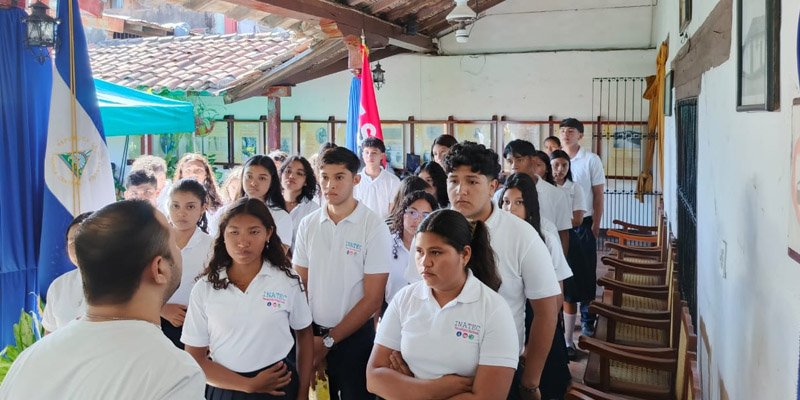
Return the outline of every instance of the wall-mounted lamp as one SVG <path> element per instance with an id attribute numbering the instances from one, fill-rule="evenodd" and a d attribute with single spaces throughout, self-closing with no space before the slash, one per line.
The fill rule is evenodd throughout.
<path id="1" fill-rule="evenodd" d="M 53 48 L 57 47 L 56 29 L 59 23 L 58 19 L 48 16 L 49 6 L 38 0 L 30 6 L 31 12 L 29 16 L 25 17 L 23 21 L 26 25 L 27 32 L 25 45 L 35 55 L 38 62 L 43 63 L 49 56 L 49 52 L 48 48 Z"/>
<path id="2" fill-rule="evenodd" d="M 372 71 L 371 70 L 372 74 L 373 81 L 376 87 L 379 91 L 381 87 L 385 84 L 385 80 L 384 75 L 385 72 L 381 67 L 380 63 L 378 62 L 375 67 Z"/>

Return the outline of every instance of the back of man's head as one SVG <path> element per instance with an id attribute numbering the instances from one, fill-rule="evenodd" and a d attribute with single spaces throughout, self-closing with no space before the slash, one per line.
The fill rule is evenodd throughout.
<path id="1" fill-rule="evenodd" d="M 134 186 L 147 185 L 157 186 L 157 181 L 155 176 L 150 171 L 144 170 L 134 170 L 128 175 L 125 187 L 129 188 Z"/>
<path id="2" fill-rule="evenodd" d="M 143 271 L 158 255 L 173 263 L 170 247 L 170 229 L 158 219 L 156 209 L 147 202 L 135 200 L 113 203 L 95 212 L 80 225 L 75 240 L 75 246 L 78 263 L 83 279 L 84 293 L 89 305 L 117 305 L 129 302 L 139 288 Z"/>
<path id="3" fill-rule="evenodd" d="M 360 162 L 357 156 L 351 151 L 344 147 L 336 147 L 322 153 L 320 160 L 320 166 L 331 165 L 342 165 L 354 175 L 358 174 L 358 171 L 360 166 Z"/>
<path id="4" fill-rule="evenodd" d="M 498 155 L 492 150 L 487 148 L 483 145 L 468 141 L 464 141 L 454 145 L 444 160 L 446 173 L 450 173 L 457 168 L 462 166 L 466 166 L 470 167 L 471 171 L 487 176 L 490 180 L 498 178 L 501 168 Z"/>
<path id="5" fill-rule="evenodd" d="M 525 140 L 520 139 L 516 139 L 509 142 L 505 147 L 503 153 L 503 158 L 507 158 L 510 156 L 523 156 L 521 157 L 530 156 L 534 156 L 536 153 L 536 149 L 534 145 L 530 142 Z"/>

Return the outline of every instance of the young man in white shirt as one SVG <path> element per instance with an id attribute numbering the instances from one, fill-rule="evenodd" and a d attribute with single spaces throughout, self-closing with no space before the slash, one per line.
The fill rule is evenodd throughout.
<path id="1" fill-rule="evenodd" d="M 555 224 L 565 255 L 568 251 L 569 231 L 572 227 L 571 219 L 572 215 L 571 206 L 564 191 L 547 182 L 536 173 L 535 164 L 537 162 L 535 146 L 530 142 L 523 140 L 517 139 L 508 143 L 504 148 L 503 157 L 509 164 L 513 173 L 523 173 L 531 177 L 534 181 L 539 200 L 540 215 Z"/>
<path id="2" fill-rule="evenodd" d="M 596 239 L 599 235 L 601 221 L 604 208 L 604 194 L 605 176 L 602 161 L 598 155 L 581 148 L 580 141 L 584 135 L 584 125 L 575 118 L 566 118 L 560 124 L 559 133 L 564 151 L 570 156 L 571 170 L 574 182 L 581 187 L 586 201 L 586 205 L 583 223 L 575 229 L 579 239 L 581 249 L 588 266 L 596 266 L 597 257 L 596 248 Z M 581 312 L 582 334 L 593 337 L 596 317 L 588 313 L 588 303 L 581 303 L 580 308 Z"/>
<path id="3" fill-rule="evenodd" d="M 362 155 L 365 165 L 363 169 L 359 174 L 360 183 L 354 188 L 353 193 L 354 198 L 365 205 L 378 215 L 383 220 L 388 216 L 390 203 L 395 196 L 400 184 L 399 178 L 381 165 L 385 155 L 385 145 L 380 139 L 373 137 L 368 137 L 362 143 Z"/>
<path id="4" fill-rule="evenodd" d="M 160 327 L 160 311 L 166 300 L 175 292 L 181 280 L 182 258 L 166 218 L 151 205 L 141 201 L 125 201 L 111 204 L 96 212 L 81 224 L 75 239 L 76 253 L 83 280 L 87 306 L 84 316 L 40 340 L 21 354 L 12 366 L 0 388 L 0 399 L 101 399 L 203 399 L 205 387 L 205 378 L 199 366 L 188 354 L 175 347 L 162 333 Z"/>
<path id="5" fill-rule="evenodd" d="M 464 142 L 455 145 L 445 159 L 446 170 L 448 174 L 447 190 L 452 208 L 462 213 L 468 220 L 480 220 L 486 223 L 502 282 L 498 292 L 508 302 L 516 323 L 520 345 L 526 355 L 523 367 L 518 368 L 508 399 L 540 399 L 541 394 L 538 389 L 543 368 L 553 340 L 558 314 L 558 295 L 561 293 L 550 254 L 542 239 L 530 224 L 496 206 L 491 198 L 498 186 L 497 176 L 500 172 L 499 156 L 482 145 L 470 142 Z M 525 344 L 525 302 L 529 302 L 534 312 L 534 317 L 529 335 Z M 413 279 L 413 274 L 407 274 L 407 278 Z"/>
<path id="6" fill-rule="evenodd" d="M 359 161 L 356 155 L 346 148 L 338 147 L 322 153 L 319 163 L 319 181 L 326 205 L 305 217 L 298 227 L 292 265 L 302 279 L 307 291 L 312 312 L 314 332 L 314 365 L 318 372 L 326 372 L 329 378 L 331 398 L 348 400 L 375 399 L 366 388 L 366 367 L 375 335 L 373 316 L 382 306 L 390 266 L 388 256 L 391 252 L 391 240 L 388 228 L 379 216 L 353 197 L 353 190 L 362 178 L 358 173 Z"/>

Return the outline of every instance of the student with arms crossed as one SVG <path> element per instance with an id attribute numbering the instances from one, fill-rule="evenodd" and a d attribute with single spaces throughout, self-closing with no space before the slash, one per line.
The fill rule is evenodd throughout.
<path id="1" fill-rule="evenodd" d="M 433 213 L 420 224 L 415 237 L 415 264 L 424 279 L 402 289 L 393 299 L 380 324 L 367 372 L 368 385 L 372 392 L 386 399 L 499 399 L 507 397 L 518 361 L 519 348 L 514 320 L 506 302 L 496 291 L 501 285 L 485 223 L 478 221 L 471 225 L 462 214 L 452 210 L 440 210 Z"/>
<path id="2" fill-rule="evenodd" d="M 19 355 L 0 386 L 0 399 L 202 399 L 205 379 L 199 366 L 189 355 L 174 346 L 161 332 L 159 314 L 163 305 L 180 284 L 182 259 L 167 219 L 150 204 L 142 201 L 121 201 L 107 206 L 95 212 L 80 225 L 75 240 L 75 250 L 82 277 L 87 306 L 84 316 L 40 340 Z"/>
<path id="3" fill-rule="evenodd" d="M 391 241 L 389 231 L 383 220 L 362 203 L 353 198 L 353 189 L 360 181 L 358 173 L 359 161 L 356 155 L 346 148 L 338 147 L 322 153 L 319 162 L 319 177 L 325 205 L 302 220 L 297 233 L 292 265 L 306 285 L 314 322 L 314 365 L 319 373 L 326 372 L 329 378 L 331 398 L 348 400 L 375 399 L 366 390 L 366 366 L 374 339 L 375 327 L 372 318 L 382 305 L 388 276 Z"/>

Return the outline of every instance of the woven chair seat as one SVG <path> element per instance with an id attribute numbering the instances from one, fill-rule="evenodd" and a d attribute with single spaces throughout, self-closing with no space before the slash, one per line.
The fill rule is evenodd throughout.
<path id="1" fill-rule="evenodd" d="M 656 264 L 661 263 L 661 261 L 650 258 L 639 257 L 631 256 L 625 256 L 621 257 L 616 257 L 623 261 L 641 264 Z"/>
<path id="2" fill-rule="evenodd" d="M 618 322 L 615 325 L 615 342 L 620 344 L 650 347 L 664 347 L 668 346 L 667 336 L 663 330 Z"/>
<path id="3" fill-rule="evenodd" d="M 653 286 L 662 284 L 662 280 L 659 276 L 649 275 L 630 273 L 624 273 L 622 276 L 622 282 L 630 284 L 644 286 Z"/>
<path id="4" fill-rule="evenodd" d="M 645 385 L 650 386 L 668 391 L 671 389 L 672 373 L 665 371 L 651 369 L 620 362 L 613 360 L 609 360 L 609 371 L 612 384 L 616 383 Z"/>
<path id="5" fill-rule="evenodd" d="M 667 301 L 665 300 L 648 298 L 626 294 L 622 294 L 622 302 L 621 307 L 625 309 L 651 311 L 663 311 L 667 310 Z"/>

